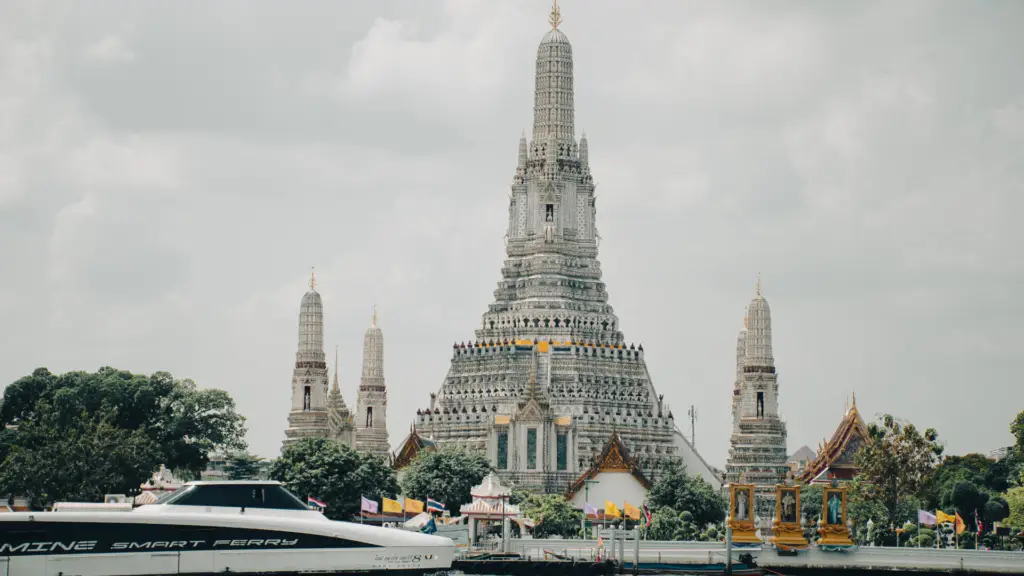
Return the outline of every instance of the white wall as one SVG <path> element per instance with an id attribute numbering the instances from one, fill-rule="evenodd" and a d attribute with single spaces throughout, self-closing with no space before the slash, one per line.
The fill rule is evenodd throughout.
<path id="1" fill-rule="evenodd" d="M 694 475 L 698 475 L 710 484 L 713 488 L 717 490 L 721 488 L 722 482 L 714 473 L 706 462 L 701 457 L 690 443 L 677 428 L 674 435 L 674 445 L 681 455 L 686 468 L 687 474 Z"/>
<path id="2" fill-rule="evenodd" d="M 588 502 L 597 509 L 603 509 L 606 500 L 612 501 L 621 511 L 625 501 L 635 506 L 640 507 L 646 499 L 647 491 L 639 481 L 629 472 L 599 472 L 594 479 L 599 483 L 590 485 Z M 586 488 L 579 491 L 573 498 L 573 506 L 578 509 L 582 509 L 585 502 Z"/>

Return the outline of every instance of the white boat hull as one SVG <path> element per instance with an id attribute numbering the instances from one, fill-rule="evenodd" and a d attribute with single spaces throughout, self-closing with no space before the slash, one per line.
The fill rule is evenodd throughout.
<path id="1" fill-rule="evenodd" d="M 318 514 L 292 518 L 240 513 L 149 513 L 138 511 L 131 513 L 13 513 L 0 515 L 0 576 L 134 576 L 222 574 L 333 574 L 355 572 L 433 572 L 450 568 L 455 550 L 451 539 L 328 520 Z"/>

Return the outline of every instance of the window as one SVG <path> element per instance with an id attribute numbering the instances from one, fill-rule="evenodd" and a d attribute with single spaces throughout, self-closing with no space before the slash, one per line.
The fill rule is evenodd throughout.
<path id="1" fill-rule="evenodd" d="M 273 485 L 215 485 L 194 485 L 174 492 L 170 498 L 163 499 L 158 503 L 183 506 L 194 506 L 264 508 L 296 510 L 309 510 L 305 504 L 281 486 Z"/>
<path id="2" fill-rule="evenodd" d="M 311 410 L 311 389 L 308 385 L 304 387 L 303 410 Z"/>
<path id="3" fill-rule="evenodd" d="M 527 470 L 535 470 L 537 467 L 537 428 L 531 428 L 527 430 Z"/>
<path id="4" fill-rule="evenodd" d="M 764 418 L 764 391 L 757 391 L 757 418 Z"/>
<path id="5" fill-rule="evenodd" d="M 372 407 L 367 407 L 366 418 L 366 422 L 365 427 L 367 428 L 371 428 L 372 426 L 373 416 L 372 411 Z"/>
<path id="6" fill-rule="evenodd" d="M 507 469 L 508 438 L 508 432 L 499 432 L 497 439 L 497 460 L 496 465 L 499 470 L 503 470 Z"/>
<path id="7" fill-rule="evenodd" d="M 553 220 L 554 212 L 554 208 L 553 204 L 546 204 L 546 211 L 545 220 L 547 221 L 551 221 Z"/>
<path id="8" fill-rule="evenodd" d="M 567 470 L 567 433 L 558 433 L 556 439 L 556 457 L 557 461 L 556 466 L 557 470 L 562 471 Z"/>

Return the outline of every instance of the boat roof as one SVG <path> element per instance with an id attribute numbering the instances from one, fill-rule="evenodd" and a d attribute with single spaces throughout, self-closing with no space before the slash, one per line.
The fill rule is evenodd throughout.
<path id="1" fill-rule="evenodd" d="M 197 486 L 220 485 L 248 485 L 271 486 L 279 486 L 283 484 L 279 481 L 265 480 L 201 480 L 197 481 L 191 481 L 184 484 L 184 486 Z"/>

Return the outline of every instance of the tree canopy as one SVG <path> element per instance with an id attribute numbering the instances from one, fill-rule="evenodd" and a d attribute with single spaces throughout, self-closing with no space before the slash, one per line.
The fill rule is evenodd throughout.
<path id="1" fill-rule="evenodd" d="M 899 506 L 901 499 L 919 494 L 928 481 L 942 452 L 942 447 L 937 441 L 937 431 L 928 428 L 923 434 L 912 424 L 902 424 L 890 415 L 883 415 L 877 423 L 869 424 L 869 438 L 857 453 L 856 460 L 860 468 L 859 479 L 863 482 L 860 494 L 866 500 L 880 504 L 886 512 L 885 525 L 901 523 Z"/>
<path id="2" fill-rule="evenodd" d="M 229 480 L 239 480 L 258 479 L 263 459 L 246 452 L 237 452 L 228 456 L 225 466 L 225 472 Z"/>
<path id="3" fill-rule="evenodd" d="M 560 494 L 529 494 L 520 502 L 521 510 L 524 514 L 535 521 L 534 537 L 541 538 L 552 536 L 569 538 L 578 536 L 581 528 L 581 512 L 572 508 L 572 503 Z"/>
<path id="4" fill-rule="evenodd" d="M 428 498 L 432 498 L 445 504 L 448 510 L 457 511 L 461 505 L 471 502 L 470 490 L 479 484 L 492 468 L 483 454 L 454 447 L 449 447 L 435 452 L 420 452 L 413 460 L 405 471 L 401 484 L 405 495 L 421 500 Z"/>
<path id="5" fill-rule="evenodd" d="M 708 524 L 716 524 L 725 520 L 727 506 L 726 498 L 717 492 L 714 488 L 698 475 L 688 475 L 684 466 L 676 463 L 668 463 L 659 480 L 654 483 L 648 494 L 647 501 L 651 509 L 670 508 L 679 513 L 688 512 L 692 522 L 701 528 Z"/>
<path id="6" fill-rule="evenodd" d="M 379 502 L 382 497 L 395 498 L 399 490 L 394 471 L 380 458 L 371 454 L 358 452 L 336 441 L 324 438 L 305 438 L 285 447 L 280 457 L 270 463 L 269 478 L 283 482 L 288 489 L 304 500 L 308 497 L 313 497 L 324 502 L 327 506 L 324 514 L 331 519 L 346 520 L 359 514 L 362 495 Z"/>
<path id="7" fill-rule="evenodd" d="M 199 389 L 191 379 L 176 380 L 168 372 L 158 372 L 148 377 L 106 367 L 94 373 L 74 372 L 56 376 L 43 367 L 6 387 L 0 406 L 0 493 L 24 494 L 39 504 L 62 500 L 98 500 L 106 493 L 122 493 L 139 487 L 160 465 L 197 474 L 205 468 L 211 452 L 222 449 L 244 449 L 245 419 L 236 412 L 233 399 L 223 390 Z"/>

